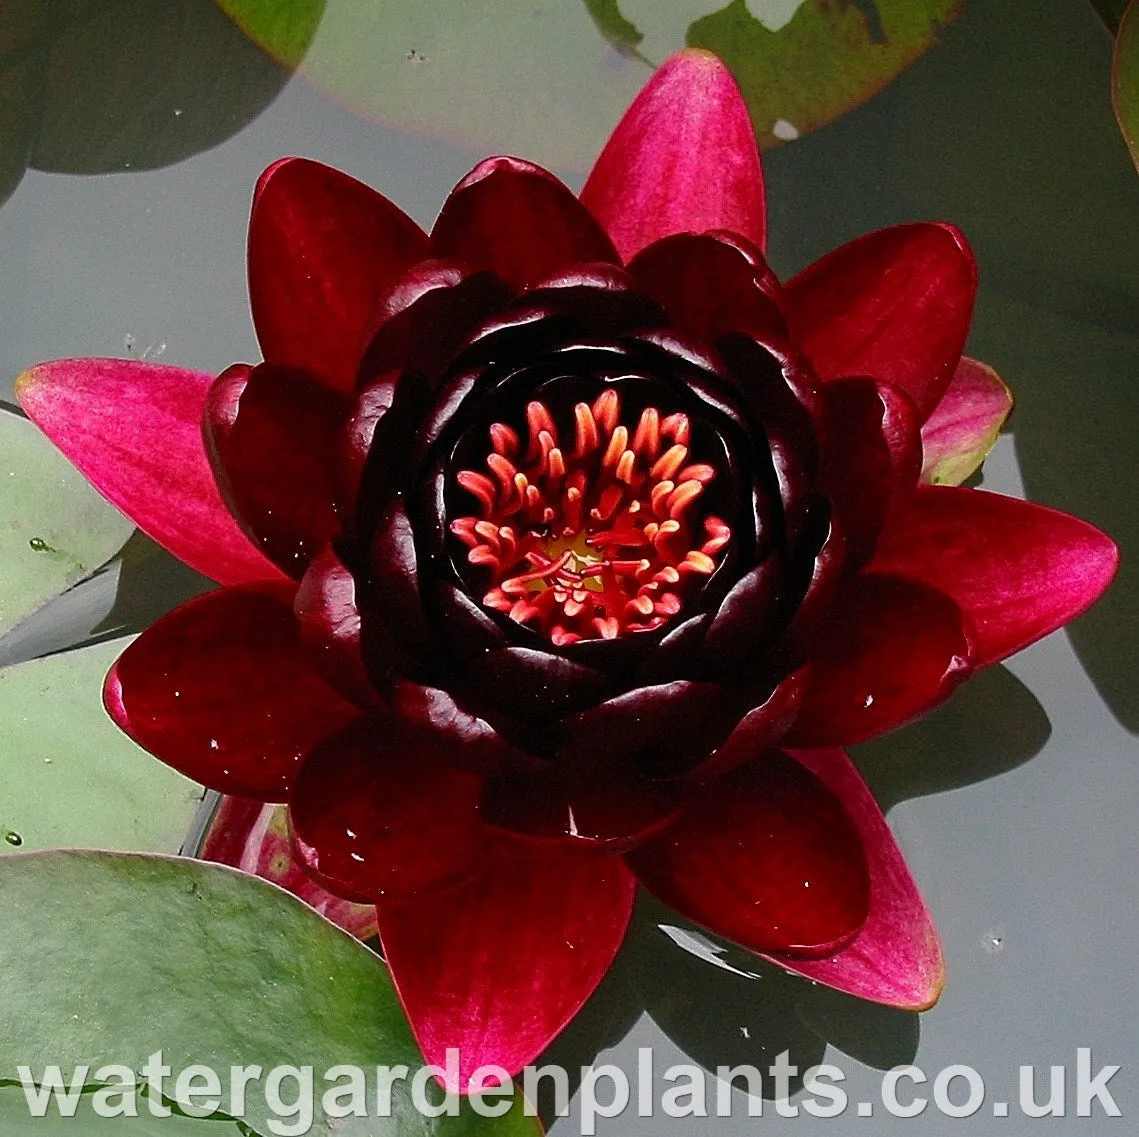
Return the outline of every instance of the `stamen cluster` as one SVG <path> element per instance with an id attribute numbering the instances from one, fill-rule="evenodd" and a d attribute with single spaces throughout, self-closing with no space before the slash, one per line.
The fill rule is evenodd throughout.
<path id="1" fill-rule="evenodd" d="M 575 404 L 573 450 L 563 449 L 555 421 L 546 404 L 532 400 L 526 407 L 527 440 L 525 454 L 519 432 L 501 421 L 492 424 L 485 472 L 463 469 L 455 480 L 478 502 L 479 516 L 462 516 L 451 522 L 451 531 L 468 546 L 468 561 L 489 571 L 492 580 L 482 603 L 544 633 L 556 645 L 658 629 L 679 613 L 693 578 L 711 575 L 732 532 L 718 516 L 700 513 L 701 498 L 717 474 L 710 464 L 691 461 L 691 423 L 683 412 L 663 416 L 655 406 L 643 409 L 633 430 L 621 422 L 621 397 L 610 387 L 590 403 Z"/>

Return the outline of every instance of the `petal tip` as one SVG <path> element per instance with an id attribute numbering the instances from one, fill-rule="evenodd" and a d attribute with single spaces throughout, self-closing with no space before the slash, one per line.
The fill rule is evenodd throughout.
<path id="1" fill-rule="evenodd" d="M 110 717 L 121 730 L 130 735 L 129 719 L 123 698 L 123 691 L 121 679 L 118 673 L 118 661 L 116 660 L 106 675 L 103 686 L 102 695 L 103 706 Z"/>
<path id="2" fill-rule="evenodd" d="M 14 386 L 15 400 L 21 408 L 30 413 L 29 404 L 34 402 L 34 396 L 36 389 L 41 381 L 40 365 L 26 370 L 16 379 Z"/>

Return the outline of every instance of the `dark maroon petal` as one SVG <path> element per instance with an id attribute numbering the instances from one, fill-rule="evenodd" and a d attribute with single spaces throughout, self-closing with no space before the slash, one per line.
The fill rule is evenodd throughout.
<path id="1" fill-rule="evenodd" d="M 664 61 L 621 119 L 598 159 L 582 192 L 582 200 L 602 223 L 626 261 L 658 239 L 675 233 L 727 229 L 763 248 L 765 231 L 763 179 L 754 130 L 746 105 L 731 72 L 715 55 L 703 50 L 684 50 Z"/>
<path id="2" fill-rule="evenodd" d="M 334 499 L 333 475 L 340 434 L 350 406 L 343 397 L 304 375 L 265 365 L 252 369 L 238 365 L 222 373 L 209 392 L 204 425 L 207 450 L 222 494 L 234 515 L 258 547 L 288 574 L 299 579 L 310 561 L 339 531 Z"/>
<path id="3" fill-rule="evenodd" d="M 359 939 L 368 939 L 377 934 L 375 906 L 354 904 L 333 895 L 322 888 L 298 865 L 290 845 L 286 807 L 278 804 L 268 804 L 236 797 L 223 797 L 209 827 L 199 858 L 206 861 L 232 866 L 272 882 L 292 893 L 329 920 Z"/>
<path id="4" fill-rule="evenodd" d="M 921 471 L 922 451 L 920 428 L 912 401 L 900 390 L 867 378 L 832 381 L 822 389 L 822 457 L 820 477 L 846 539 L 848 562 L 863 563 L 868 559 L 892 509 L 906 499 L 916 485 Z"/>
<path id="5" fill-rule="evenodd" d="M 429 736 L 389 716 L 366 718 L 316 748 L 305 761 L 288 801 L 297 855 L 304 868 L 332 892 L 362 903 L 385 897 L 430 896 L 477 873 L 484 856 L 485 831 L 476 813 L 482 778 L 460 771 L 446 761 L 444 749 Z"/>
<path id="6" fill-rule="evenodd" d="M 773 341 L 761 345 L 749 336 L 739 334 L 722 338 L 717 345 L 727 364 L 725 375 L 765 434 L 785 516 L 788 542 L 796 543 L 805 520 L 805 511 L 813 485 L 817 459 L 816 421 L 820 416 L 820 398 L 814 378 L 808 371 L 805 361 L 786 345 Z"/>
<path id="7" fill-rule="evenodd" d="M 548 311 L 551 315 L 568 317 L 576 327 L 578 335 L 599 340 L 614 339 L 639 329 L 664 326 L 668 321 L 664 309 L 654 300 L 633 288 L 633 283 L 625 269 L 609 264 L 581 264 L 536 282 L 515 304 L 515 310 Z"/>
<path id="8" fill-rule="evenodd" d="M 475 713 L 464 708 L 451 692 L 402 679 L 395 684 L 390 704 L 398 716 L 434 734 L 447 749 L 449 761 L 459 768 L 486 775 L 508 768 L 516 769 L 537 764 L 538 760 L 518 750 L 489 723 Z"/>
<path id="9" fill-rule="evenodd" d="M 827 518 L 818 502 L 814 501 L 806 512 L 807 520 L 797 555 L 809 561 L 809 579 L 793 580 L 789 593 L 800 597 L 789 626 L 784 634 L 785 640 L 797 650 L 812 642 L 819 624 L 827 620 L 837 593 L 845 578 L 846 555 L 844 535 L 833 517 Z"/>
<path id="10" fill-rule="evenodd" d="M 343 173 L 308 159 L 286 158 L 269 167 L 260 178 L 255 194 L 249 230 L 249 287 L 254 322 L 265 359 L 274 364 L 306 370 L 331 387 L 347 393 L 354 388 L 366 335 L 371 329 L 377 301 L 410 266 L 427 255 L 428 239 L 410 218 L 380 194 Z"/>
<path id="11" fill-rule="evenodd" d="M 830 623 L 819 630 L 812 657 L 809 682 L 797 720 L 786 741 L 801 748 L 860 742 L 908 722 L 945 700 L 971 671 L 971 648 L 963 616 L 952 600 L 932 587 L 898 577 L 864 575 L 847 593 L 836 599 Z"/>
<path id="12" fill-rule="evenodd" d="M 729 591 L 716 612 L 705 638 L 702 656 L 710 667 L 721 664 L 730 671 L 742 658 L 759 653 L 770 641 L 773 622 L 781 612 L 786 572 L 781 555 L 773 554 L 755 568 L 744 574 Z"/>
<path id="13" fill-rule="evenodd" d="M 107 676 L 103 702 L 114 721 L 136 742 L 189 777 L 219 791 L 273 801 L 285 800 L 304 755 L 316 744 L 354 719 L 359 711 L 333 691 L 314 670 L 292 612 L 294 585 L 265 583 L 218 590 L 189 601 L 151 626 L 125 650 Z"/>
<path id="14" fill-rule="evenodd" d="M 837 249 L 796 276 L 785 287 L 785 310 L 793 339 L 823 380 L 864 375 L 895 384 L 912 398 L 924 422 L 948 386 L 961 355 L 971 319 L 976 283 L 976 266 L 965 238 L 955 227 L 937 222 L 896 226 L 867 235 Z"/>
<path id="15" fill-rule="evenodd" d="M 356 581 L 332 548 L 328 548 L 312 561 L 299 585 L 294 602 L 294 611 L 298 621 L 302 640 L 310 650 L 314 666 L 339 693 L 362 708 L 375 708 L 380 698 L 371 686 L 361 653 L 361 618 L 356 602 Z"/>
<path id="16" fill-rule="evenodd" d="M 644 764 L 653 771 L 667 754 L 669 767 L 702 757 L 709 747 L 708 737 L 731 726 L 721 721 L 724 713 L 722 691 L 718 684 L 681 679 L 665 684 L 636 688 L 562 720 L 559 729 L 558 761 L 569 762 L 591 778 L 615 767 L 629 769 Z"/>
<path id="17" fill-rule="evenodd" d="M 870 911 L 865 923 L 856 938 L 840 951 L 812 961 L 772 955 L 774 962 L 810 979 L 866 999 L 911 1010 L 925 1010 L 936 1002 L 944 982 L 944 963 L 934 924 L 883 814 L 849 757 L 839 749 L 792 751 L 791 755 L 812 772 L 840 799 L 858 829 L 866 852 L 870 883 Z"/>
<path id="18" fill-rule="evenodd" d="M 779 285 L 759 250 L 740 239 L 707 235 L 680 234 L 659 240 L 638 254 L 628 267 L 636 287 L 662 304 L 674 326 L 688 334 L 710 340 L 729 333 L 745 333 L 759 339 L 786 338 L 787 329 L 775 295 Z"/>
<path id="19" fill-rule="evenodd" d="M 373 322 L 376 330 L 371 336 L 359 371 L 364 382 L 385 371 L 414 371 L 434 382 L 443 371 L 462 342 L 476 327 L 509 301 L 512 293 L 499 278 L 489 272 L 474 272 L 448 261 L 427 260 L 414 267 L 381 298 Z"/>
<path id="20" fill-rule="evenodd" d="M 739 721 L 728 738 L 691 771 L 691 778 L 699 781 L 734 769 L 760 756 L 777 744 L 787 733 L 798 713 L 806 685 L 806 669 L 800 669 L 778 683 L 764 702 L 750 710 Z"/>
<path id="21" fill-rule="evenodd" d="M 445 1069 L 448 1048 L 458 1049 L 458 1079 L 447 1086 L 454 1091 L 466 1088 L 471 1074 L 481 1065 L 494 1063 L 514 1074 L 540 1054 L 588 999 L 611 965 L 626 931 L 634 897 L 634 880 L 619 858 L 594 855 L 563 845 L 511 839 L 499 836 L 479 875 L 448 893 L 446 900 L 381 901 L 377 908 L 381 939 L 392 976 L 418 1042 L 428 1062 Z"/>
<path id="22" fill-rule="evenodd" d="M 684 799 L 684 789 L 676 784 L 597 774 L 574 778 L 571 771 L 563 772 L 555 766 L 542 774 L 531 772 L 504 772 L 488 779 L 480 803 L 480 816 L 489 824 L 523 836 L 592 846 L 610 853 L 623 852 L 663 826 L 676 815 Z"/>
<path id="23" fill-rule="evenodd" d="M 813 775 L 781 751 L 771 751 L 707 785 L 673 824 L 628 855 L 628 861 L 642 883 L 663 901 L 692 920 L 752 950 L 820 954 L 849 940 L 861 927 L 869 908 L 869 887 L 865 857 L 858 832 L 838 799 Z"/>
<path id="24" fill-rule="evenodd" d="M 480 693 L 505 713 L 527 720 L 538 720 L 544 728 L 552 720 L 583 709 L 604 697 L 610 681 L 594 669 L 571 661 L 559 655 L 535 648 L 513 646 L 487 653 L 473 678 Z"/>
<path id="25" fill-rule="evenodd" d="M 428 624 L 422 607 L 419 577 L 419 567 L 414 534 L 402 501 L 397 500 L 390 505 L 386 514 L 378 523 L 371 551 L 371 583 L 369 599 L 395 639 L 409 651 L 415 653 L 428 653 L 436 648 L 434 635 Z"/>
<path id="26" fill-rule="evenodd" d="M 1119 554 L 1112 539 L 1082 520 L 1035 504 L 984 491 L 946 486 L 922 486 L 883 536 L 873 568 L 925 582 L 952 597 L 967 616 L 975 644 L 975 665 L 984 666 L 1004 658 L 1078 616 L 1102 594 L 1114 576 Z"/>
<path id="27" fill-rule="evenodd" d="M 453 189 L 432 230 L 431 241 L 433 255 L 460 262 L 474 270 L 489 270 L 517 289 L 521 289 L 584 260 L 619 263 L 615 250 L 602 229 L 567 187 L 551 174 L 537 166 L 513 157 L 494 157 L 479 164 Z"/>

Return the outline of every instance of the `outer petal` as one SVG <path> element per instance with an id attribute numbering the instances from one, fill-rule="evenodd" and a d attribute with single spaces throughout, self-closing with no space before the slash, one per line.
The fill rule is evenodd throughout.
<path id="1" fill-rule="evenodd" d="M 234 515 L 265 553 L 289 575 L 300 578 L 310 561 L 339 531 L 333 483 L 340 431 L 351 410 L 346 399 L 303 374 L 266 365 L 251 369 L 241 365 L 226 370 L 210 389 L 204 422 L 206 445 L 218 483 Z"/>
<path id="2" fill-rule="evenodd" d="M 575 778 L 561 774 L 556 768 L 547 775 L 506 773 L 489 778 L 480 803 L 480 814 L 487 822 L 515 834 L 547 840 L 559 840 L 612 853 L 629 849 L 647 834 L 662 828 L 679 810 L 683 796 L 679 787 L 670 782 L 653 782 L 632 776 L 580 774 Z"/>
<path id="3" fill-rule="evenodd" d="M 627 856 L 640 881 L 666 903 L 694 921 L 753 950 L 817 954 L 846 942 L 859 930 L 868 912 L 869 884 L 860 837 L 840 802 L 821 782 L 780 751 L 770 751 L 708 785 L 672 825 Z"/>
<path id="4" fill-rule="evenodd" d="M 513 1074 L 532 1061 L 574 1016 L 605 975 L 623 939 L 632 909 L 635 882 L 618 858 L 590 855 L 556 844 L 530 842 L 499 836 L 479 875 L 440 899 L 379 903 L 378 914 L 381 939 L 396 986 L 426 1060 L 444 1067 L 447 1048 L 459 1048 L 459 1083 L 447 1078 L 451 1090 L 463 1089 L 479 1064 L 500 1064 Z"/>
<path id="5" fill-rule="evenodd" d="M 922 481 L 931 484 L 959 485 L 977 469 L 995 443 L 1013 405 L 1012 394 L 994 369 L 973 359 L 963 357 L 946 392 L 921 429 L 923 453 Z"/>
<path id="6" fill-rule="evenodd" d="M 807 688 L 795 723 L 787 737 L 788 745 L 817 746 L 859 742 L 904 724 L 942 702 L 970 674 L 970 643 L 960 609 L 942 592 L 904 578 L 867 575 L 836 601 L 832 617 L 820 631 L 811 659 Z"/>
<path id="7" fill-rule="evenodd" d="M 763 250 L 765 237 L 765 212 L 762 174 L 755 135 L 747 108 L 732 75 L 717 57 L 703 50 L 684 50 L 664 62 L 622 118 L 599 157 L 582 191 L 582 200 L 607 230 L 622 257 L 627 260 L 653 242 L 676 233 L 725 229 L 739 234 Z"/>
<path id="8" fill-rule="evenodd" d="M 862 375 L 891 382 L 913 398 L 923 422 L 947 389 L 962 352 L 970 322 L 976 285 L 976 265 L 964 237 L 955 227 L 937 222 L 896 226 L 866 235 L 843 246 L 805 269 L 785 286 L 785 310 L 792 337 L 823 380 Z"/>
<path id="9" fill-rule="evenodd" d="M 479 164 L 453 190 L 433 227 L 431 240 L 433 255 L 460 262 L 474 270 L 489 270 L 518 290 L 583 261 L 617 262 L 616 252 L 603 230 L 563 183 L 542 168 L 516 158 L 495 156 Z"/>
<path id="10" fill-rule="evenodd" d="M 17 400 L 29 416 L 104 496 L 132 519 L 144 532 L 192 568 L 226 585 L 280 577 L 279 571 L 250 543 L 223 503 L 208 462 L 201 435 L 201 422 L 212 376 L 166 366 L 115 359 L 86 359 L 46 362 L 24 373 L 17 382 Z"/>
<path id="11" fill-rule="evenodd" d="M 285 806 L 225 796 L 211 822 L 199 857 L 204 860 L 229 865 L 271 881 L 293 893 L 327 918 L 358 938 L 366 939 L 376 934 L 375 908 L 370 905 L 360 905 L 339 898 L 321 888 L 298 864 L 291 851 Z"/>
<path id="12" fill-rule="evenodd" d="M 483 779 L 454 769 L 443 760 L 443 748 L 426 734 L 386 715 L 365 719 L 326 741 L 309 755 L 297 779 L 288 805 L 298 859 L 315 878 L 338 895 L 365 902 L 385 897 L 430 897 L 477 872 L 484 855 L 485 830 L 478 818 L 476 806 Z"/>
<path id="13" fill-rule="evenodd" d="M 970 621 L 976 666 L 995 663 L 1080 615 L 1105 591 L 1117 568 L 1118 550 L 1110 538 L 1083 520 L 1028 502 L 980 490 L 943 486 L 921 486 L 905 510 L 884 533 L 871 568 L 928 583 L 952 597 Z"/>
<path id="14" fill-rule="evenodd" d="M 352 391 L 377 300 L 407 268 L 426 255 L 427 238 L 414 222 L 383 196 L 345 174 L 306 158 L 283 158 L 263 172 L 255 192 L 249 231 L 249 286 L 254 323 L 266 361 L 306 370 L 336 389 Z"/>
<path id="15" fill-rule="evenodd" d="M 867 858 L 870 878 L 870 911 L 865 923 L 853 942 L 832 956 L 816 960 L 798 960 L 769 954 L 768 959 L 808 978 L 865 999 L 913 1010 L 925 1010 L 938 1000 L 944 981 L 944 963 L 935 927 L 892 834 L 878 806 L 852 762 L 841 749 L 788 752 L 812 772 L 840 799 L 858 829 Z"/>
<path id="16" fill-rule="evenodd" d="M 194 780 L 224 792 L 268 800 L 284 800 L 303 756 L 317 743 L 355 718 L 358 710 L 336 694 L 316 673 L 301 642 L 292 611 L 293 586 L 275 583 L 243 586 L 212 592 L 187 602 L 154 624 L 125 650 L 107 676 L 103 699 L 109 715 L 135 741 Z"/>

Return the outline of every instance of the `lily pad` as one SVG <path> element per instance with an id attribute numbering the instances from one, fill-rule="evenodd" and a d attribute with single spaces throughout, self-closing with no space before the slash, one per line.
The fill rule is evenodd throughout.
<path id="1" fill-rule="evenodd" d="M 0 669 L 0 845 L 0 854 L 66 845 L 164 852 L 176 852 L 191 825 L 202 789 L 138 747 L 115 727 L 99 704 L 103 676 L 129 640 L 118 640 Z"/>
<path id="2" fill-rule="evenodd" d="M 689 0 L 498 0 L 493 4 L 456 4 L 451 0 L 408 0 L 380 5 L 368 0 L 216 0 L 240 27 L 285 65 L 299 65 L 307 78 L 360 111 L 398 128 L 450 142 L 470 151 L 517 153 L 560 169 L 586 169 L 617 119 L 645 81 L 652 65 L 686 44 L 715 50 L 733 68 L 748 100 L 761 145 L 774 145 L 824 124 L 867 99 L 935 42 L 961 7 L 961 0 L 850 0 L 735 0 L 722 9 Z M 297 28 L 319 20 L 319 28 L 303 63 L 296 49 Z"/>
<path id="3" fill-rule="evenodd" d="M 222 1079 L 221 1109 L 260 1135 L 292 1130 L 269 1089 L 270 1072 L 279 1067 L 313 1068 L 316 1100 L 311 1134 L 345 1137 L 429 1137 L 433 1134 L 533 1137 L 541 1131 L 536 1119 L 525 1116 L 520 1095 L 502 1119 L 480 1117 L 470 1102 L 462 1102 L 460 1117 L 428 1118 L 416 1109 L 409 1077 L 391 1082 L 391 1118 L 332 1117 L 322 1107 L 326 1072 L 337 1066 L 359 1067 L 370 1085 L 368 1109 L 375 1112 L 376 1066 L 406 1066 L 411 1076 L 423 1065 L 386 969 L 379 957 L 280 889 L 234 870 L 185 859 L 87 852 L 47 852 L 0 861 L 0 905 L 7 919 L 0 951 L 0 986 L 5 992 L 5 1027 L 0 1043 L 0 1079 L 13 1080 L 21 1064 L 36 1078 L 51 1064 L 68 1072 L 85 1065 L 90 1084 L 102 1065 L 119 1064 L 140 1072 L 158 1050 L 172 1072 L 163 1096 L 173 1098 L 178 1073 L 201 1063 Z M 255 1065 L 263 1071 L 246 1086 L 243 1110 L 232 1099 L 231 1067 Z M 298 1081 L 281 1082 L 280 1104 L 298 1100 Z M 441 1104 L 442 1092 L 433 1086 L 427 1095 Z"/>
<path id="4" fill-rule="evenodd" d="M 754 15 L 746 0 L 733 0 L 726 7 L 692 24 L 687 43 L 714 51 L 731 68 L 747 100 L 761 145 L 770 146 L 814 130 L 862 103 L 941 38 L 944 29 L 959 13 L 963 0 L 877 0 L 873 3 L 837 3 L 821 0 L 802 4 L 792 19 L 776 32 Z"/>
<path id="5" fill-rule="evenodd" d="M 123 546 L 133 530 L 133 524 L 100 496 L 31 422 L 15 413 L 0 411 L 0 632 L 1 636 L 53 597 L 97 570 Z"/>
<path id="6" fill-rule="evenodd" d="M 1139 167 L 1139 7 L 1133 2 L 1128 7 L 1119 26 L 1113 58 L 1113 101 L 1117 118 L 1133 159 Z"/>
<path id="7" fill-rule="evenodd" d="M 0 202 L 13 190 L 27 166 L 55 172 L 94 173 L 158 168 L 186 158 L 228 139 L 261 113 L 281 90 L 291 73 L 239 34 L 210 0 L 7 0 L 0 8 Z M 293 40 L 295 50 L 303 53 L 304 40 Z"/>
<path id="8" fill-rule="evenodd" d="M 95 1111 L 91 1092 L 80 1095 L 74 1116 L 63 1116 L 54 1110 L 42 1117 L 32 1116 L 23 1089 L 15 1087 L 0 1088 L 0 1134 L 18 1134 L 30 1137 L 241 1137 L 235 1122 L 213 1122 L 210 1128 L 203 1130 L 203 1122 L 174 1114 L 168 1118 L 151 1117 L 144 1102 L 138 1116 L 102 1117 Z"/>

